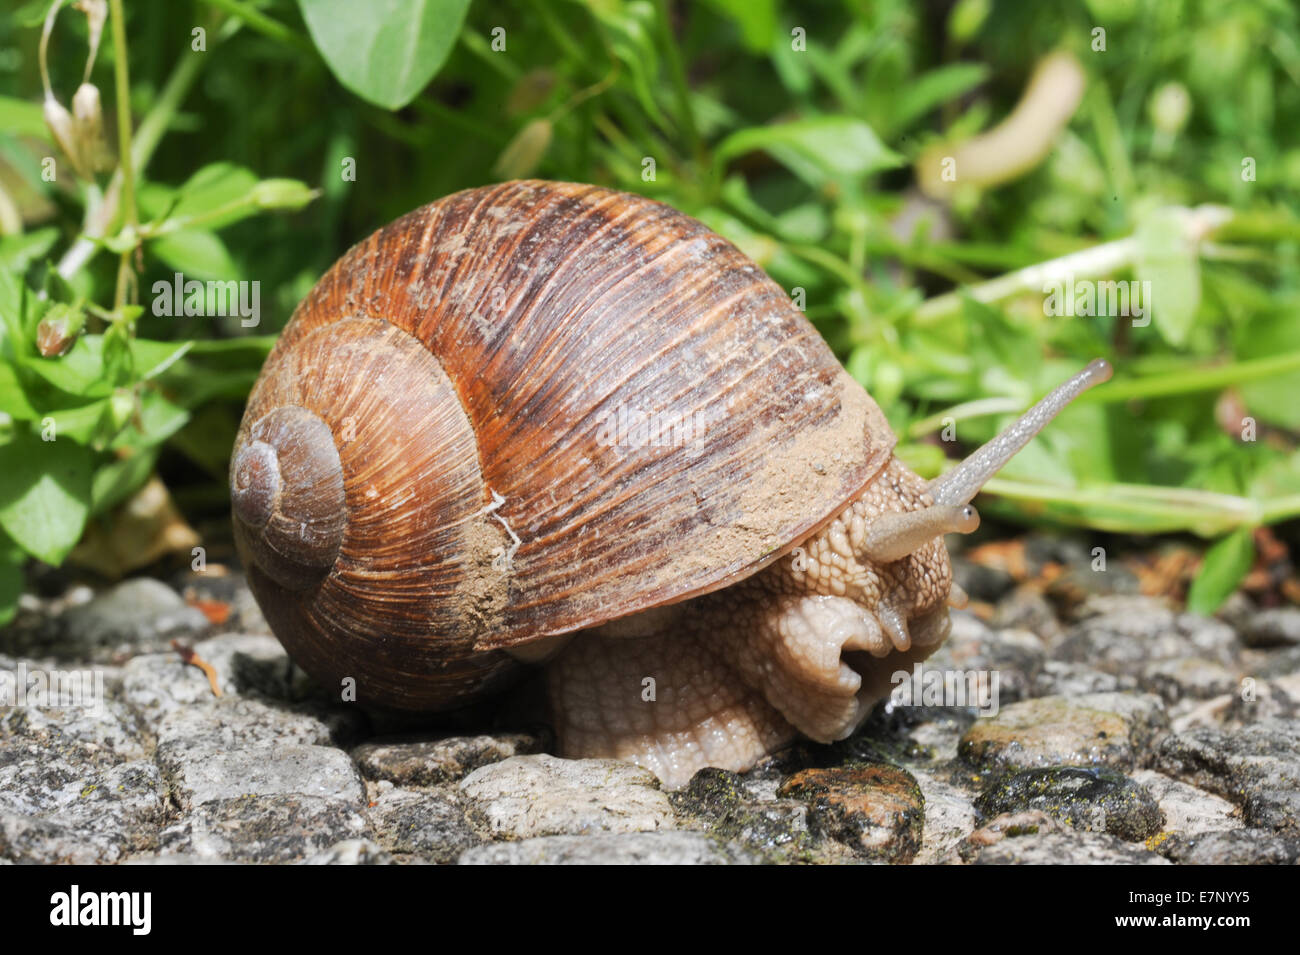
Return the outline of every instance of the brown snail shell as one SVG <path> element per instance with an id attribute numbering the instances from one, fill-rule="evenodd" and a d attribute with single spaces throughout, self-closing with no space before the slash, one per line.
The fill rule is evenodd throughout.
<path id="1" fill-rule="evenodd" d="M 892 453 L 894 438 L 877 406 L 843 370 L 821 337 L 780 288 L 734 246 L 693 219 L 653 200 L 587 185 L 523 180 L 461 192 L 405 215 L 347 252 L 302 302 L 275 346 L 251 395 L 231 462 L 236 538 L 255 594 L 277 636 L 300 665 L 329 686 L 354 677 L 360 700 L 406 709 L 445 709 L 499 686 L 515 665 L 505 649 L 721 588 L 762 568 L 817 530 L 871 481 Z M 609 423 L 630 412 L 709 423 L 692 441 L 609 443 Z"/>

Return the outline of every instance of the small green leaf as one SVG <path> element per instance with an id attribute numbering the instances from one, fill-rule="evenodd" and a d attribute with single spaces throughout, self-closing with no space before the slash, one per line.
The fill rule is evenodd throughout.
<path id="1" fill-rule="evenodd" d="M 1176 346 L 1184 344 L 1191 330 L 1201 298 L 1199 263 L 1196 250 L 1185 234 L 1183 222 L 1177 210 L 1165 208 L 1155 212 L 1138 225 L 1135 235 L 1139 247 L 1136 272 L 1139 279 L 1149 283 L 1150 296 L 1144 296 L 1156 329 L 1169 344 Z"/>
<path id="2" fill-rule="evenodd" d="M 158 238 L 149 244 L 148 249 L 171 268 L 182 273 L 188 278 L 223 280 L 239 280 L 242 276 L 240 270 L 221 239 L 211 231 L 193 229 L 178 231 Z"/>
<path id="3" fill-rule="evenodd" d="M 973 63 L 955 63 L 931 71 L 921 76 L 899 93 L 898 101 L 891 118 L 893 128 L 901 128 L 924 115 L 932 109 L 963 95 L 986 79 L 990 71 L 988 65 Z"/>
<path id="4" fill-rule="evenodd" d="M 130 344 L 137 376 L 141 380 L 148 380 L 161 374 L 193 348 L 195 344 L 193 341 L 177 342 L 167 342 L 133 338 Z"/>
<path id="5" fill-rule="evenodd" d="M 259 181 L 252 191 L 252 199 L 261 210 L 282 209 L 297 210 L 302 208 L 319 195 L 318 191 L 310 188 L 300 181 L 286 178 L 276 178 Z"/>
<path id="6" fill-rule="evenodd" d="M 0 411 L 20 420 L 30 420 L 38 416 L 38 412 L 28 398 L 18 374 L 18 369 L 11 363 L 3 361 L 0 365 Z"/>
<path id="7" fill-rule="evenodd" d="M 1208 615 L 1214 613 L 1235 590 L 1250 570 L 1255 560 L 1255 550 L 1252 528 L 1242 527 L 1215 543 L 1206 553 L 1201 569 L 1190 587 L 1187 598 L 1188 610 L 1194 613 Z"/>
<path id="8" fill-rule="evenodd" d="M 741 130 L 728 137 L 717 147 L 717 160 L 722 162 L 751 151 L 763 149 L 812 185 L 819 187 L 831 179 L 850 186 L 872 173 L 902 165 L 904 159 L 882 144 L 871 127 L 859 120 L 844 116 L 824 116 L 768 126 Z"/>
<path id="9" fill-rule="evenodd" d="M 446 60 L 461 29 L 470 0 L 375 0 L 361 5 L 350 0 L 299 0 L 299 6 L 313 41 L 331 71 L 344 87 L 371 103 L 394 111 L 410 103 L 436 74 Z"/>
<path id="10" fill-rule="evenodd" d="M 753 52 L 765 52 L 771 44 L 776 27 L 777 15 L 775 0 L 711 0 L 712 5 L 735 22 L 740 27 L 742 39 L 746 47 Z"/>
<path id="11" fill-rule="evenodd" d="M 0 240 L 0 267 L 17 274 L 24 274 L 31 262 L 47 254 L 60 237 L 59 229 L 51 226 L 23 234 L 7 236 Z M 0 128 L 4 125 L 0 119 Z"/>
<path id="12" fill-rule="evenodd" d="M 16 433 L 8 443 L 0 446 L 0 526 L 28 553 L 50 564 L 59 564 L 80 538 L 88 514 L 91 489 L 93 454 L 89 449 L 70 440 L 45 441 L 24 431 Z"/>
<path id="13" fill-rule="evenodd" d="M 57 388 L 69 394 L 87 397 L 105 397 L 114 387 L 105 374 L 104 335 L 81 335 L 68 352 L 58 358 L 36 358 L 27 362 L 26 366 Z"/>

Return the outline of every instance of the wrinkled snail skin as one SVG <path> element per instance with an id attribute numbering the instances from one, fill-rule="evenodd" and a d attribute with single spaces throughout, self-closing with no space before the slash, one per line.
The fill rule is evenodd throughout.
<path id="1" fill-rule="evenodd" d="M 458 193 L 399 219 L 348 252 L 305 298 L 273 350 L 251 395 L 231 463 L 235 541 L 267 621 L 296 662 L 329 688 L 352 683 L 362 704 L 416 711 L 449 709 L 501 691 L 530 664 L 542 664 L 562 753 L 629 758 L 676 787 L 705 765 L 741 770 L 799 734 L 825 741 L 849 735 L 890 687 L 889 675 L 932 653 L 946 635 L 951 576 L 941 534 L 972 530 L 979 519 L 968 503 L 980 485 L 1073 396 L 1110 373 L 1095 362 L 960 467 L 928 485 L 897 462 L 885 417 L 780 289 L 727 241 L 661 203 L 592 186 L 526 180 Z"/>

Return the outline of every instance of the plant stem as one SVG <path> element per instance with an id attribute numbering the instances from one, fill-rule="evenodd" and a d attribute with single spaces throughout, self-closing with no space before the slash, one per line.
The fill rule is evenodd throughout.
<path id="1" fill-rule="evenodd" d="M 913 422 L 907 429 L 908 438 L 916 439 L 943 428 L 946 419 L 952 419 L 954 422 L 987 415 L 1020 413 L 1027 409 L 1023 403 L 1013 398 L 999 396 L 974 400 L 953 406 L 937 414 Z"/>
<path id="2" fill-rule="evenodd" d="M 255 31 L 280 42 L 305 50 L 313 49 L 312 45 L 295 31 L 276 20 L 267 16 L 260 11 L 241 0 L 203 0 L 208 4 L 236 18 Z"/>
<path id="3" fill-rule="evenodd" d="M 994 303 L 1027 293 L 1043 294 L 1045 285 L 1106 275 L 1131 265 L 1139 258 L 1140 246 L 1136 237 L 1130 236 L 1029 266 L 985 282 L 927 300 L 914 312 L 913 321 L 918 326 L 932 325 L 959 313 L 966 296 L 982 303 Z M 1210 232 L 1226 224 L 1229 213 L 1217 206 L 1203 206 L 1185 211 L 1184 231 L 1188 238 L 1198 242 Z"/>
<path id="4" fill-rule="evenodd" d="M 113 25 L 113 37 L 115 60 L 115 80 L 118 118 L 119 149 L 125 219 L 127 225 L 134 226 L 138 223 L 135 199 L 135 184 L 131 146 L 132 134 L 126 36 L 122 0 L 110 0 Z"/>
<path id="5" fill-rule="evenodd" d="M 1019 513 L 1043 514 L 1043 508 L 1025 507 L 1023 502 L 1034 502 L 1086 513 L 1086 525 L 1104 530 L 1133 533 L 1160 533 L 1187 531 L 1205 537 L 1214 536 L 1243 526 L 1252 527 L 1300 515 L 1300 496 L 1294 495 L 1263 502 L 1239 496 L 1184 488 L 1118 484 L 1105 484 L 1076 488 L 995 478 L 985 485 L 984 492 L 1022 502 Z"/>
<path id="6" fill-rule="evenodd" d="M 1215 390 L 1250 381 L 1293 372 L 1300 371 L 1300 351 L 1264 358 L 1245 360 L 1222 365 L 1194 367 L 1173 372 L 1111 382 L 1080 396 L 1081 401 L 1108 403 L 1140 398 L 1151 398 Z"/>
<path id="7" fill-rule="evenodd" d="M 119 146 L 119 166 L 121 177 L 125 225 L 133 230 L 138 223 L 135 195 L 135 183 L 131 141 L 132 129 L 125 21 L 122 0 L 110 0 L 113 34 Z M 121 252 L 114 301 L 114 311 L 120 311 L 125 304 L 128 288 L 131 283 L 131 256 L 133 248 Z"/>
<path id="8" fill-rule="evenodd" d="M 167 127 L 195 81 L 207 55 L 190 50 L 182 57 L 150 110 L 140 124 L 131 147 L 131 161 L 134 169 L 142 174 Z M 120 165 L 105 191 L 102 201 L 96 204 L 88 204 L 82 234 L 59 260 L 58 273 L 67 280 L 83 268 L 101 249 L 95 240 L 100 239 L 116 215 L 124 177 Z"/>
<path id="9" fill-rule="evenodd" d="M 914 323 L 919 326 L 931 325 L 959 313 L 966 297 L 985 304 L 1002 301 L 1027 292 L 1041 293 L 1045 284 L 1062 281 L 1071 275 L 1076 279 L 1112 273 L 1131 263 L 1136 258 L 1137 242 L 1133 237 L 1127 237 L 1036 264 L 960 290 L 939 295 L 922 303 L 914 313 Z"/>

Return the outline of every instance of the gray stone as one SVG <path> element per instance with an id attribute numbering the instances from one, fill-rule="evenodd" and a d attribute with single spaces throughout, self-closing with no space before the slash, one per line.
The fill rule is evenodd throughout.
<path id="1" fill-rule="evenodd" d="M 275 638 L 267 635 L 236 633 L 226 633 L 197 642 L 193 647 L 195 654 L 214 667 L 223 694 L 255 694 L 274 699 L 286 699 L 293 689 L 285 684 L 289 670 L 287 653 Z"/>
<path id="2" fill-rule="evenodd" d="M 1108 595 L 1137 595 L 1140 590 L 1140 583 L 1136 575 L 1127 567 L 1116 561 L 1108 561 L 1105 571 L 1092 569 L 1092 562 L 1090 556 L 1085 564 L 1069 568 L 1066 572 L 1053 578 L 1048 585 L 1048 595 L 1063 605 L 1072 606 L 1080 604 L 1090 598 Z"/>
<path id="3" fill-rule="evenodd" d="M 64 864 L 89 865 L 117 862 L 124 852 L 120 839 L 111 834 L 86 831 L 53 818 L 32 816 L 0 811 L 0 862 L 28 864 Z"/>
<path id="4" fill-rule="evenodd" d="M 1139 597 L 1094 597 L 1085 602 L 1082 619 L 1070 628 L 1053 655 L 1059 660 L 1086 664 L 1097 669 L 1121 673 L 1151 662 L 1199 657 L 1229 668 L 1235 663 L 1241 649 L 1234 629 L 1221 621 L 1186 613 L 1176 613 L 1157 600 Z"/>
<path id="5" fill-rule="evenodd" d="M 154 731 L 163 716 L 172 711 L 214 698 L 208 680 L 198 668 L 183 663 L 175 652 L 137 655 L 123 667 L 123 697 L 148 729 Z"/>
<path id="6" fill-rule="evenodd" d="M 1163 830 L 1169 833 L 1193 833 L 1242 827 L 1240 811 L 1231 801 L 1153 770 L 1141 770 L 1133 774 L 1134 781 L 1145 787 L 1156 801 L 1165 818 Z"/>
<path id="7" fill-rule="evenodd" d="M 42 651 L 58 657 L 90 662 L 108 662 L 125 659 L 138 654 L 166 649 L 173 638 L 192 639 L 210 630 L 208 619 L 197 609 L 187 605 L 177 593 L 162 582 L 147 578 L 136 578 L 122 582 L 85 603 L 69 607 L 50 623 L 42 637 Z"/>
<path id="8" fill-rule="evenodd" d="M 1032 696 L 1080 696 L 1086 694 L 1133 691 L 1139 686 L 1135 675 L 1127 673 L 1108 673 L 1094 668 L 1084 663 L 1077 663 L 1055 660 L 1047 660 L 1036 677 Z"/>
<path id="9" fill-rule="evenodd" d="M 1138 681 L 1141 689 L 1157 694 L 1170 705 L 1185 698 L 1206 699 L 1234 691 L 1239 683 L 1235 669 L 1228 668 L 1217 662 L 1198 657 L 1185 657 L 1179 659 L 1161 660 L 1145 664 L 1139 669 Z"/>
<path id="10" fill-rule="evenodd" d="M 364 717 L 359 711 L 342 707 L 323 711 L 310 705 L 293 706 L 250 698 L 228 696 L 204 699 L 192 705 L 170 711 L 157 722 L 156 734 L 159 747 L 198 747 L 219 750 L 230 750 L 256 744 L 278 743 L 327 746 L 355 738 L 364 724 Z"/>
<path id="11" fill-rule="evenodd" d="M 1042 640 L 1029 630 L 1015 628 L 991 628 L 971 614 L 959 611 L 951 613 L 952 630 L 943 647 L 921 665 L 923 670 L 955 670 L 964 672 L 981 671 L 998 674 L 998 703 L 1005 704 L 1031 696 L 1034 682 L 1045 661 L 1046 649 Z"/>
<path id="12" fill-rule="evenodd" d="M 647 831 L 674 827 L 674 819 L 670 803 L 653 773 L 627 763 L 605 759 L 568 760 L 541 754 L 514 757 L 476 769 L 459 784 L 472 816 L 496 836 L 525 839 L 541 835 Z"/>
<path id="13" fill-rule="evenodd" d="M 186 854 L 206 858 L 261 863 L 295 862 L 311 857 L 347 840 L 372 839 L 373 835 L 364 817 L 351 803 L 340 800 L 295 794 L 284 794 L 219 800 L 202 804 L 162 831 L 159 847 L 164 854 Z"/>
<path id="14" fill-rule="evenodd" d="M 1259 611 L 1249 618 L 1242 631 L 1242 640 L 1248 646 L 1255 647 L 1300 646 L 1300 607 L 1278 607 Z"/>
<path id="15" fill-rule="evenodd" d="M 55 861 L 86 863 L 116 862 L 129 853 L 154 847 L 164 812 L 164 792 L 158 768 L 148 760 L 120 763 L 101 769 L 70 763 L 63 757 L 48 758 L 43 754 L 7 763 L 0 771 L 0 815 L 6 820 L 0 828 L 0 856 L 15 861 L 45 863 Z"/>
<path id="16" fill-rule="evenodd" d="M 1050 766 L 1107 766 L 1127 772 L 1145 761 L 1152 740 L 1167 730 L 1168 722 L 1160 699 L 1149 694 L 1103 693 L 1071 698 L 1055 696 L 1022 701 L 1002 709 L 995 717 L 977 721 L 961 740 L 960 755 L 966 762 L 981 768 L 1025 769 Z"/>
<path id="17" fill-rule="evenodd" d="M 16 748 L 47 754 L 64 754 L 75 750 L 78 760 L 100 765 L 143 758 L 146 753 L 142 728 L 131 709 L 117 701 L 105 700 L 97 707 L 68 707 L 50 708 L 28 707 L 0 707 L 0 762 L 4 760 L 3 751 Z"/>
<path id="18" fill-rule="evenodd" d="M 516 756 L 534 754 L 541 749 L 542 741 L 539 735 L 531 733 L 503 733 L 488 735 L 464 736 L 448 736 L 434 739 L 400 738 L 371 740 L 355 748 L 352 754 L 366 779 L 387 780 L 399 785 L 426 786 L 456 781 L 478 768 Z"/>
<path id="19" fill-rule="evenodd" d="M 1050 642 L 1055 640 L 1061 633 L 1061 627 L 1054 608 L 1041 591 L 1031 586 L 1021 586 L 999 601 L 990 623 L 992 627 L 1008 629 L 1014 628 L 1027 630 Z"/>
<path id="20" fill-rule="evenodd" d="M 1197 729 L 1167 737 L 1157 745 L 1156 769 L 1216 793 L 1241 805 L 1246 826 L 1276 830 L 1291 836 L 1300 835 L 1300 742 L 1300 720 L 1273 720 L 1257 721 L 1237 730 Z"/>
<path id="21" fill-rule="evenodd" d="M 1246 678 L 1231 696 L 1230 701 L 1222 715 L 1223 722 L 1232 728 L 1263 720 L 1300 718 L 1300 672 L 1270 679 Z"/>
<path id="22" fill-rule="evenodd" d="M 1010 591 L 1015 585 L 1014 577 L 1005 570 L 985 564 L 974 562 L 959 555 L 953 555 L 951 559 L 953 579 L 973 600 L 994 603 Z"/>
<path id="23" fill-rule="evenodd" d="M 961 844 L 975 830 L 977 815 L 974 807 L 972 793 L 943 781 L 935 775 L 912 768 L 912 773 L 923 795 L 925 815 L 921 847 L 914 860 L 915 864 L 938 864 L 953 861 Z"/>
<path id="24" fill-rule="evenodd" d="M 975 852 L 971 861 L 978 865 L 1169 865 L 1169 861 L 1155 853 L 1126 842 L 1110 834 L 1087 832 L 1033 832 L 1008 837 Z"/>
<path id="25" fill-rule="evenodd" d="M 1259 829 L 1234 829 L 1190 834 L 1175 834 L 1159 846 L 1158 851 L 1173 862 L 1186 865 L 1295 865 L 1300 858 L 1300 839 L 1286 837 L 1277 833 Z"/>
<path id="26" fill-rule="evenodd" d="M 437 863 L 453 863 L 464 850 L 478 845 L 483 841 L 470 824 L 454 789 L 440 789 L 436 791 L 401 789 L 385 783 L 373 794 L 368 811 L 383 847 L 393 853 L 415 855 Z"/>
<path id="27" fill-rule="evenodd" d="M 341 802 L 359 806 L 364 798 L 364 789 L 357 770 L 345 753 L 332 747 L 289 743 L 258 743 L 228 751 L 216 746 L 178 741 L 159 745 L 156 758 L 175 800 L 184 810 L 210 802 L 229 801 L 248 796 L 301 795 Z"/>
<path id="28" fill-rule="evenodd" d="M 1006 776 L 995 781 L 976 798 L 975 807 L 982 813 L 989 816 L 1026 811 L 1041 811 L 1073 829 L 1109 833 L 1127 841 L 1146 839 L 1160 831 L 1165 819 L 1152 795 L 1126 775 L 1104 768 L 1050 767 L 1024 771 Z"/>
<path id="29" fill-rule="evenodd" d="M 1259 662 L 1248 669 L 1256 676 L 1266 678 L 1275 678 L 1300 673 L 1300 647 L 1286 647 L 1252 651 Z"/>
<path id="30" fill-rule="evenodd" d="M 702 833 L 683 831 L 615 833 L 574 836 L 561 835 L 527 839 L 519 842 L 490 844 L 466 851 L 459 859 L 461 865 L 705 865 L 752 864 L 755 860 L 742 848 Z"/>
<path id="31" fill-rule="evenodd" d="M 393 864 L 393 859 L 376 844 L 368 839 L 349 839 L 338 843 L 323 851 L 315 854 L 299 863 L 306 865 L 384 865 Z"/>

